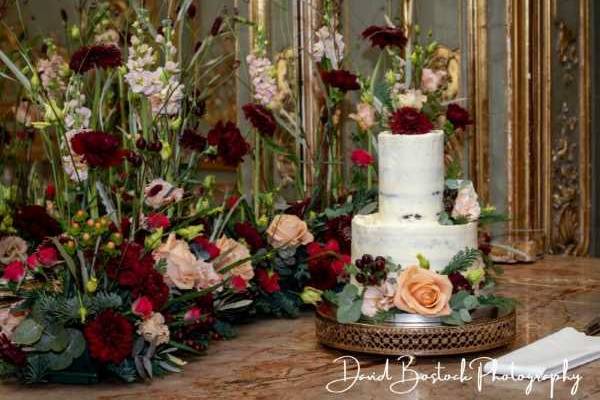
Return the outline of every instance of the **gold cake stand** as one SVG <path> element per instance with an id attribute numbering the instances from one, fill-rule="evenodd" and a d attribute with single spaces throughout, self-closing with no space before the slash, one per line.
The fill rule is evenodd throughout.
<path id="1" fill-rule="evenodd" d="M 444 355 L 457 355 L 484 351 L 504 346 L 510 344 L 516 338 L 516 313 L 513 311 L 507 315 L 479 318 L 468 324 L 461 326 L 401 324 L 395 323 L 371 324 L 362 322 L 343 324 L 336 321 L 334 308 L 327 304 L 323 304 L 316 309 L 316 333 L 318 341 L 322 344 L 336 349 L 354 352 L 385 355 L 437 356 Z"/>

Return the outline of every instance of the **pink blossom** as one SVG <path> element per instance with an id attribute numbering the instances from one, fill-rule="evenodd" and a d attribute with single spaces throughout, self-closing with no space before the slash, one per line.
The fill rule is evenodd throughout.
<path id="1" fill-rule="evenodd" d="M 13 261 L 6 266 L 3 274 L 2 278 L 14 282 L 18 282 L 22 280 L 25 274 L 25 269 L 24 264 L 20 261 Z"/>
<path id="2" fill-rule="evenodd" d="M 435 92 L 440 86 L 442 82 L 446 75 L 446 71 L 437 70 L 437 71 L 428 68 L 424 68 L 422 72 L 422 76 L 421 87 L 424 92 Z"/>
<path id="3" fill-rule="evenodd" d="M 148 318 L 152 315 L 153 311 L 153 305 L 150 299 L 145 296 L 140 296 L 132 305 L 132 313 L 135 315 L 140 317 L 144 319 Z"/>
<path id="4" fill-rule="evenodd" d="M 184 321 L 189 322 L 195 322 L 200 320 L 202 313 L 200 308 L 198 307 L 192 307 L 185 313 L 184 317 Z"/>

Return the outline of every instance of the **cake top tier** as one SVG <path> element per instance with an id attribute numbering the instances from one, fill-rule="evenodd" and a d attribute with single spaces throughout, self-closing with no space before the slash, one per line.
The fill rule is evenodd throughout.
<path id="1" fill-rule="evenodd" d="M 378 137 L 379 163 L 379 204 L 381 217 L 388 222 L 428 220 L 437 220 L 442 210 L 442 204 L 444 184 L 444 133 L 440 129 L 425 134 L 411 135 L 397 135 L 386 132 L 380 133 Z"/>

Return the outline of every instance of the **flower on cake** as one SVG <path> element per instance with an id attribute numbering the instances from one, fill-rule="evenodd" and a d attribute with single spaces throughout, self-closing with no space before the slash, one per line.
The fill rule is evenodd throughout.
<path id="1" fill-rule="evenodd" d="M 427 316 L 446 316 L 451 314 L 449 303 L 452 293 L 452 284 L 447 276 L 413 265 L 402 271 L 398 276 L 396 292 L 394 298 L 394 305 L 399 309 L 411 313 Z"/>
<path id="2" fill-rule="evenodd" d="M 274 217 L 266 232 L 270 244 L 274 247 L 306 245 L 314 240 L 312 233 L 308 229 L 307 223 L 294 215 L 288 214 L 281 214 Z"/>
<path id="3" fill-rule="evenodd" d="M 393 134 L 399 134 L 409 135 L 414 134 L 424 134 L 429 132 L 433 129 L 433 125 L 426 115 L 421 112 L 417 109 L 412 107 L 402 107 L 394 112 L 390 117 L 389 124 Z"/>
<path id="4" fill-rule="evenodd" d="M 363 301 L 361 311 L 363 315 L 370 317 L 375 317 L 378 312 L 387 311 L 394 307 L 395 286 L 389 281 L 385 281 L 380 286 L 366 286 L 363 296 Z"/>
<path id="5" fill-rule="evenodd" d="M 478 196 L 471 181 L 463 181 L 457 195 L 452 213 L 452 217 L 456 219 L 466 218 L 469 221 L 474 221 L 479 218 L 481 211 Z"/>

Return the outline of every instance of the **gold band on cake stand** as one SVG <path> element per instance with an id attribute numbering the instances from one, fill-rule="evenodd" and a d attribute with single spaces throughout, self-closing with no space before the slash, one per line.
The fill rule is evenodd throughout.
<path id="1" fill-rule="evenodd" d="M 354 352 L 385 355 L 437 356 L 444 355 L 456 355 L 479 352 L 504 346 L 510 344 L 516 338 L 516 313 L 514 312 L 495 318 L 482 318 L 462 326 L 403 324 L 392 323 L 374 324 L 362 322 L 344 324 L 336 321 L 334 309 L 327 306 L 319 306 L 316 312 L 316 333 L 318 341 L 322 344 L 340 350 Z"/>

